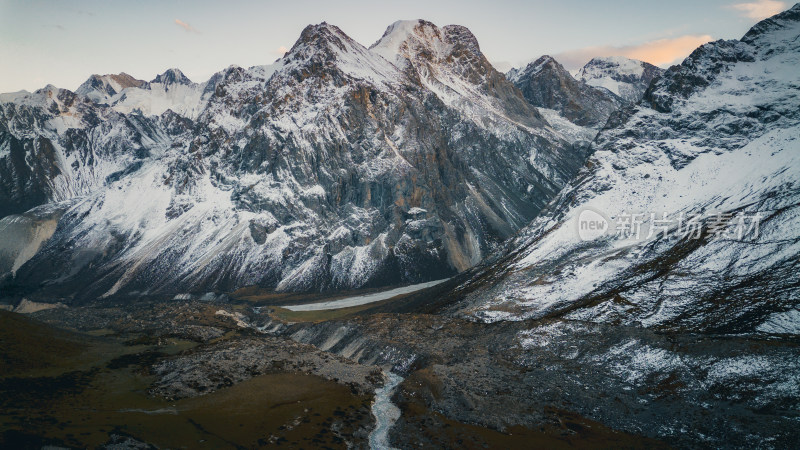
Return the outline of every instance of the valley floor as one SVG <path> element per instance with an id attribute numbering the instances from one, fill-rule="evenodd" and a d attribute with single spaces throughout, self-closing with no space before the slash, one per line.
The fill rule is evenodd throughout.
<path id="1" fill-rule="evenodd" d="M 771 386 L 768 379 L 760 391 L 729 378 L 730 386 L 715 386 L 695 368 L 676 372 L 660 362 L 674 352 L 683 356 L 675 368 L 694 360 L 725 361 L 724 356 L 755 354 L 775 368 L 784 385 L 796 382 L 795 366 L 778 363 L 799 353 L 795 344 L 729 338 L 664 336 L 644 330 L 567 323 L 556 319 L 486 324 L 424 309 L 420 295 L 436 296 L 437 287 L 371 303 L 329 310 L 291 311 L 273 304 L 321 304 L 325 298 L 239 292 L 229 302 L 155 301 L 54 308 L 23 315 L 0 310 L 0 447 L 40 448 L 46 444 L 74 448 L 124 446 L 133 447 L 252 448 L 270 445 L 311 448 L 367 448 L 379 441 L 398 448 L 575 448 L 652 448 L 698 444 L 706 434 L 706 445 L 738 446 L 724 436 L 747 433 L 751 440 L 779 445 L 797 437 L 791 403 L 780 411 L 751 409 L 746 402 Z"/>
<path id="2" fill-rule="evenodd" d="M 293 326 L 274 321 L 266 314 L 256 314 L 248 303 L 216 304 L 193 302 L 169 302 L 126 308 L 103 306 L 50 309 L 27 315 L 0 311 L 1 370 L 0 381 L 0 446 L 7 448 L 39 448 L 50 445 L 74 448 L 123 446 L 136 447 L 250 448 L 272 445 L 313 448 L 367 448 L 376 421 L 370 410 L 376 392 L 384 382 L 383 370 L 391 370 L 391 365 L 357 363 L 312 345 L 300 343 L 285 332 Z M 612 446 L 623 442 L 633 446 L 644 442 L 571 413 L 553 412 L 555 420 L 537 429 L 518 426 L 503 430 L 453 420 L 414 399 L 416 389 L 427 390 L 424 371 L 405 371 L 406 380 L 390 375 L 402 383 L 401 420 L 386 432 L 395 447 L 416 447 L 416 442 L 454 448 L 468 448 L 521 446 L 536 442 L 556 449 L 582 443 Z M 264 333 L 267 328 L 284 330 L 280 333 Z M 398 429 L 405 437 L 398 441 Z"/>

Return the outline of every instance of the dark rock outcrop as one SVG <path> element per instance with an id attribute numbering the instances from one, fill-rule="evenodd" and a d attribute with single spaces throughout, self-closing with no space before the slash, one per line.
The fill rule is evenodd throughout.
<path id="1" fill-rule="evenodd" d="M 578 125 L 593 128 L 601 128 L 612 113 L 621 107 L 624 101 L 610 92 L 592 87 L 575 79 L 563 66 L 550 56 L 545 55 L 530 64 L 511 78 L 513 82 L 520 90 L 528 101 L 534 106 L 556 110 L 568 120 Z"/>

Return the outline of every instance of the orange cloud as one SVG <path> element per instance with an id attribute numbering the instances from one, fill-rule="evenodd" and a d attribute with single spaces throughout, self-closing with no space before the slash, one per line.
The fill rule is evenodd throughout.
<path id="1" fill-rule="evenodd" d="M 710 35 L 688 35 L 670 39 L 662 39 L 649 42 L 640 45 L 627 48 L 623 48 L 621 55 L 648 62 L 655 65 L 664 65 L 673 63 L 682 60 L 698 47 L 712 40 Z"/>
<path id="2" fill-rule="evenodd" d="M 781 12 L 787 8 L 787 4 L 783 2 L 774 0 L 757 0 L 753 2 L 735 4 L 728 6 L 738 11 L 745 17 L 756 20 L 761 20 L 772 16 Z"/>
<path id="3" fill-rule="evenodd" d="M 696 48 L 712 40 L 711 35 L 685 35 L 674 38 L 662 39 L 651 41 L 636 45 L 616 47 L 612 46 L 598 46 L 569 51 L 554 55 L 555 59 L 568 68 L 573 69 L 581 67 L 593 57 L 612 56 L 623 56 L 648 62 L 658 66 L 666 66 L 680 62 Z"/>
<path id="4" fill-rule="evenodd" d="M 179 19 L 174 19 L 174 23 L 188 32 L 197 33 L 199 34 L 199 31 L 197 30 L 189 24 Z"/>

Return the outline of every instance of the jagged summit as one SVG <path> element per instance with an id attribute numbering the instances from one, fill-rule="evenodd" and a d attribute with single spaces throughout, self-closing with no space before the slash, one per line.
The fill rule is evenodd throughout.
<path id="1" fill-rule="evenodd" d="M 120 93 L 123 89 L 131 87 L 141 87 L 147 83 L 143 80 L 139 80 L 123 72 L 118 74 L 94 75 L 90 76 L 75 92 L 76 94 L 89 97 L 92 100 L 98 103 L 104 103 L 112 97 Z"/>
<path id="2" fill-rule="evenodd" d="M 789 9 L 772 17 L 762 20 L 751 28 L 741 39 L 742 42 L 751 43 L 755 42 L 761 36 L 765 34 L 775 34 L 780 31 L 788 31 L 791 36 L 791 27 L 796 27 L 798 22 L 800 22 L 800 3 L 797 3 Z"/>
<path id="3" fill-rule="evenodd" d="M 536 75 L 549 66 L 550 66 L 552 70 L 558 73 L 565 72 L 569 74 L 551 55 L 543 55 L 542 56 L 522 67 L 518 68 L 512 68 L 506 75 L 508 80 L 515 84 L 523 82 L 524 80 Z"/>
<path id="4" fill-rule="evenodd" d="M 137 79 L 130 75 L 124 72 L 120 72 L 119 74 L 107 74 L 103 75 L 93 74 L 89 78 L 84 84 L 89 83 L 102 83 L 105 85 L 109 85 L 119 91 L 127 87 L 139 86 L 143 85 L 146 81 Z"/>
<path id="5" fill-rule="evenodd" d="M 477 39 L 468 28 L 458 25 L 450 25 L 439 27 L 431 22 L 420 19 L 399 21 L 394 23 L 388 27 L 383 36 L 370 47 L 371 51 L 380 55 L 402 68 L 409 64 L 418 69 L 422 64 L 435 65 L 459 65 L 484 76 L 493 69 L 481 52 Z"/>
<path id="6" fill-rule="evenodd" d="M 536 107 L 545 108 L 556 111 L 569 121 L 580 126 L 597 129 L 603 126 L 610 115 L 621 106 L 622 102 L 620 98 L 605 90 L 600 90 L 574 79 L 566 69 L 552 57 L 548 55 L 543 55 L 520 71 L 513 73 L 510 78 L 516 87 L 520 89 L 526 100 Z"/>
<path id="7" fill-rule="evenodd" d="M 441 61 L 452 55 L 457 46 L 467 49 L 476 55 L 481 55 L 479 44 L 474 35 L 465 27 L 457 25 L 449 25 L 441 28 L 426 20 L 419 19 L 398 21 L 389 26 L 382 37 L 369 48 L 371 50 L 394 62 L 400 57 L 409 60 L 419 57 Z"/>
<path id="8" fill-rule="evenodd" d="M 158 83 L 168 85 L 179 84 L 184 85 L 188 85 L 193 84 L 191 80 L 183 74 L 183 72 L 176 68 L 172 68 L 167 70 L 163 73 L 156 76 L 150 83 Z"/>
<path id="9" fill-rule="evenodd" d="M 334 59 L 340 54 L 355 52 L 360 53 L 367 50 L 363 45 L 354 40 L 338 27 L 326 22 L 312 24 L 305 27 L 295 43 L 283 57 L 277 60 L 286 62 L 308 60 L 320 61 L 324 59 Z"/>
<path id="10" fill-rule="evenodd" d="M 52 84 L 47 84 L 45 87 L 38 89 L 33 93 L 38 94 L 50 95 L 57 94 L 61 89 Z"/>
<path id="11" fill-rule="evenodd" d="M 546 67 L 551 66 L 556 70 L 562 70 L 566 71 L 552 56 L 548 55 L 543 55 L 538 58 L 532 62 L 527 65 L 523 70 L 518 73 L 521 75 L 533 75 L 537 74 L 546 68 Z"/>
<path id="12" fill-rule="evenodd" d="M 415 20 L 401 20 L 394 23 L 388 27 L 381 38 L 370 46 L 369 49 L 374 52 L 381 55 L 389 61 L 402 64 L 404 60 L 397 57 L 406 58 L 409 52 L 408 46 L 411 40 L 425 39 L 426 34 L 436 34 L 439 41 L 441 37 L 437 27 L 431 23 L 420 19 Z"/>
<path id="13" fill-rule="evenodd" d="M 540 129 L 545 123 L 535 108 L 531 108 L 517 90 L 489 62 L 481 51 L 477 40 L 467 27 L 456 25 L 440 27 L 428 21 L 419 19 L 396 22 L 388 27 L 382 38 L 370 47 L 370 51 L 381 56 L 403 70 L 407 75 L 435 93 L 445 103 L 460 110 L 469 116 L 495 117 L 500 116 L 511 118 L 518 124 Z M 496 99 L 503 99 L 500 104 Z"/>
<path id="14" fill-rule="evenodd" d="M 356 43 L 339 28 L 326 22 L 309 25 L 303 29 L 298 39 L 287 54 L 291 54 L 303 45 L 309 45 L 321 49 L 330 44 L 334 45 L 341 50 L 345 49 L 345 42 Z"/>
<path id="15" fill-rule="evenodd" d="M 590 75 L 591 68 L 614 68 L 614 73 L 621 76 L 629 75 L 638 77 L 641 76 L 644 68 L 653 65 L 645 62 L 617 55 L 612 56 L 594 57 L 578 71 L 578 78 L 584 78 L 583 75 Z"/>
<path id="16" fill-rule="evenodd" d="M 386 85 L 396 85 L 401 77 L 396 67 L 371 52 L 365 47 L 351 38 L 336 26 L 324 22 L 319 24 L 307 26 L 291 49 L 269 69 L 263 68 L 271 77 L 274 73 L 279 77 L 289 74 L 297 83 L 309 77 L 331 81 L 335 84 L 343 84 L 345 78 L 367 80 L 371 82 Z"/>

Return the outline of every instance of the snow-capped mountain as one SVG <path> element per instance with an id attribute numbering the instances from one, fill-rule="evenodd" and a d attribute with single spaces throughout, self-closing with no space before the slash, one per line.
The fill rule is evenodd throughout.
<path id="1" fill-rule="evenodd" d="M 141 116 L 125 116 L 111 109 L 99 108 L 90 100 L 64 89 L 48 86 L 33 93 L 23 92 L 5 96 L 0 104 L 0 216 L 20 213 L 49 202 L 59 202 L 89 194 L 105 184 L 108 178 L 162 151 L 169 145 L 163 121 Z"/>
<path id="2" fill-rule="evenodd" d="M 87 97 L 95 103 L 102 106 L 109 106 L 116 111 L 125 114 L 139 114 L 149 116 L 158 116 L 168 110 L 172 111 L 182 116 L 194 119 L 198 116 L 213 93 L 214 83 L 194 83 L 178 69 L 173 68 L 166 71 L 149 82 L 134 79 L 130 76 L 124 73 L 117 75 L 92 76 L 77 89 L 76 94 Z"/>
<path id="3" fill-rule="evenodd" d="M 785 323 L 779 318 L 795 314 L 798 302 L 797 260 L 800 242 L 796 192 L 800 166 L 797 138 L 800 128 L 797 104 L 800 75 L 795 69 L 800 58 L 800 5 L 758 24 L 739 41 L 718 41 L 701 46 L 680 65 L 672 67 L 649 88 L 641 104 L 600 134 L 593 145 L 594 153 L 578 176 L 515 241 L 516 249 L 492 269 L 492 281 L 475 288 L 468 297 L 473 313 L 488 320 L 528 318 L 556 314 L 602 322 L 637 323 L 655 327 L 736 332 L 782 331 L 770 324 Z M 587 209 L 604 216 L 612 231 L 595 239 L 582 240 L 578 232 L 578 217 Z M 615 223 L 637 213 L 640 240 L 614 230 Z M 690 239 L 676 228 L 683 217 L 705 226 L 697 239 Z M 757 236 L 738 236 L 740 224 L 753 231 L 752 218 L 761 215 Z M 798 332 L 795 327 L 782 332 Z"/>
<path id="4" fill-rule="evenodd" d="M 637 103 L 641 99 L 650 83 L 662 74 L 663 70 L 644 62 L 621 57 L 594 58 L 585 66 L 573 74 L 568 71 L 552 57 L 545 55 L 524 67 L 510 70 L 506 75 L 507 79 L 520 89 L 528 102 L 537 108 L 540 114 L 563 134 L 577 144 L 591 142 L 612 114 L 624 106 Z"/>
<path id="5" fill-rule="evenodd" d="M 424 20 L 397 21 L 389 27 L 382 38 L 370 47 L 371 51 L 381 55 L 423 85 L 449 106 L 458 110 L 465 116 L 486 127 L 498 127 L 505 128 L 511 123 L 537 130 L 547 126 L 535 108 L 531 108 L 501 73 L 495 70 L 480 50 L 477 40 L 467 28 L 455 24 L 440 28 Z"/>
<path id="6" fill-rule="evenodd" d="M 108 103 L 110 99 L 122 92 L 125 88 L 140 87 L 146 84 L 146 82 L 135 78 L 123 72 L 119 74 L 93 75 L 78 88 L 75 93 L 81 96 L 85 96 L 94 102 L 103 104 Z"/>
<path id="7" fill-rule="evenodd" d="M 591 86 L 606 89 L 630 103 L 637 103 L 643 96 L 652 81 L 663 74 L 664 70 L 649 63 L 620 56 L 594 58 L 579 70 L 575 78 Z"/>
<path id="8" fill-rule="evenodd" d="M 15 224 L 17 236 L 34 236 L 37 243 L 7 249 L 9 283 L 27 295 L 102 297 L 121 294 L 165 294 L 190 291 L 229 290 L 253 284 L 284 290 L 344 289 L 442 278 L 472 266 L 530 220 L 580 168 L 587 154 L 539 115 L 507 80 L 487 63 L 474 37 L 466 28 L 416 21 L 397 23 L 369 50 L 332 25 L 308 26 L 290 51 L 274 64 L 246 69 L 233 66 L 196 85 L 174 68 L 148 83 L 126 86 L 106 76 L 107 83 L 85 83 L 80 96 L 65 90 L 38 92 L 3 104 L 2 145 L 12 151 L 0 155 L 0 163 L 13 169 L 0 175 L 11 195 L 22 198 L 5 214 L 17 214 L 41 205 L 27 216 L 47 221 L 60 214 L 53 236 L 41 244 L 40 234 L 20 229 L 19 215 L 1 219 Z M 27 176 L 42 192 L 33 196 L 18 182 Z M 49 166 L 33 171 L 31 161 L 52 161 Z"/>
<path id="9" fill-rule="evenodd" d="M 619 109 L 625 102 L 621 99 L 605 89 L 598 89 L 576 80 L 563 66 L 550 56 L 546 55 L 527 65 L 524 69 L 511 72 L 507 75 L 510 81 L 521 90 L 526 99 L 534 106 L 554 111 L 570 122 L 581 127 L 597 130 L 601 128 L 612 113 Z"/>

